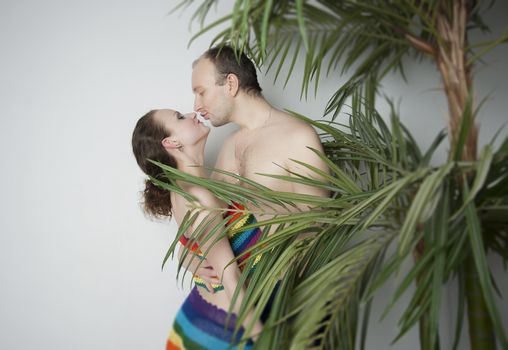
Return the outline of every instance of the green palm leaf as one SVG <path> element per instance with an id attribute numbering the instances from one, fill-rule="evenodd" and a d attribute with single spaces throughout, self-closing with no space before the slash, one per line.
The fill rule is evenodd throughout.
<path id="1" fill-rule="evenodd" d="M 294 75 L 298 62 L 303 64 L 300 98 L 307 97 L 312 84 L 315 95 L 325 75 L 328 80 L 337 79 L 342 73 L 351 72 L 345 84 L 337 87 L 324 109 L 330 120 L 315 121 L 295 112 L 289 113 L 320 130 L 325 154 L 316 153 L 330 167 L 330 175 L 296 160 L 308 172 L 323 180 L 289 171 L 286 176 L 261 174 L 278 180 L 323 188 L 331 192 L 330 199 L 270 190 L 248 179 L 222 171 L 224 175 L 240 180 L 249 187 L 196 178 L 162 166 L 162 176 L 152 179 L 156 185 L 181 194 L 195 205 L 186 217 L 177 236 L 189 229 L 197 213 L 204 210 L 222 214 L 224 208 L 203 208 L 177 185 L 175 179 L 206 188 L 228 204 L 233 200 L 247 206 L 246 213 L 270 215 L 249 226 L 263 228 L 263 241 L 250 248 L 246 266 L 253 263 L 252 257 L 264 253 L 252 276 L 242 275 L 242 281 L 248 282 L 240 318 L 251 308 L 258 316 L 277 284 L 279 291 L 257 348 L 356 348 L 359 329 L 361 346 L 364 346 L 367 320 L 360 320 L 361 305 L 365 305 L 365 318 L 374 294 L 390 277 L 399 274 L 400 283 L 385 311 L 388 312 L 404 293 L 410 293 L 410 303 L 399 319 L 399 329 L 395 341 L 419 323 L 422 349 L 434 349 L 440 346 L 438 312 L 441 306 L 442 283 L 458 278 L 457 317 L 453 347 L 457 349 L 464 313 L 473 314 L 464 307 L 475 299 L 468 294 L 467 276 L 477 272 L 486 310 L 501 346 L 506 347 L 506 337 L 492 296 L 496 288 L 485 259 L 488 250 L 508 261 L 508 139 L 495 152 L 493 145 L 485 146 L 477 159 L 474 118 L 482 103 L 475 107 L 471 77 L 468 72 L 473 70 L 472 64 L 499 43 L 506 42 L 506 32 L 497 38 L 476 44 L 467 42 L 469 30 L 487 29 L 480 15 L 493 3 L 468 0 L 445 3 L 434 1 L 235 0 L 230 13 L 205 26 L 210 9 L 220 1 L 208 0 L 199 4 L 192 20 L 199 21 L 202 29 L 191 40 L 211 30 L 217 33 L 212 44 L 230 43 L 239 52 L 248 52 L 260 68 L 275 70 L 275 79 L 284 78 L 284 87 Z M 466 82 L 467 97 L 449 95 L 455 93 L 445 86 L 453 110 L 453 101 L 461 101 L 456 113 L 450 116 L 450 132 L 440 132 L 426 152 L 421 152 L 411 133 L 401 123 L 395 105 L 389 99 L 390 115 L 382 116 L 375 109 L 381 81 L 390 71 L 403 74 L 406 56 L 411 55 L 412 62 L 427 58 L 436 63 L 449 58 L 454 30 L 464 28 L 463 67 L 471 82 Z M 213 241 L 227 233 L 221 223 L 197 225 L 193 237 Z M 432 167 L 432 155 L 447 136 L 450 144 L 449 162 Z M 164 259 L 164 264 L 173 252 L 178 238 L 171 245 Z M 394 253 L 388 249 L 392 241 L 397 246 Z M 438 65 L 443 79 L 447 78 L 442 65 Z M 178 5 L 184 7 L 194 1 L 185 0 Z M 311 234 L 300 240 L 301 232 Z M 475 324 L 470 322 L 474 334 Z"/>

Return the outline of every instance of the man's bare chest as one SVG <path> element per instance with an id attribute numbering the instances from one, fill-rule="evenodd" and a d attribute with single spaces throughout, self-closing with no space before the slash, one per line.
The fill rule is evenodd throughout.
<path id="1" fill-rule="evenodd" d="M 258 183 L 269 188 L 279 191 L 284 191 L 289 190 L 290 184 L 266 175 L 289 175 L 286 169 L 288 160 L 281 156 L 282 152 L 269 140 L 261 140 L 247 141 L 240 141 L 232 151 L 230 157 L 222 164 L 224 169 Z"/>

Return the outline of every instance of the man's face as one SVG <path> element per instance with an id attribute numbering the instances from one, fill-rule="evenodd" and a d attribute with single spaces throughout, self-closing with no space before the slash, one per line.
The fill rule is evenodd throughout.
<path id="1" fill-rule="evenodd" d="M 225 85 L 216 85 L 216 73 L 214 64 L 209 59 L 200 59 L 194 66 L 192 74 L 192 87 L 195 98 L 194 103 L 194 110 L 200 113 L 206 119 L 210 120 L 211 124 L 217 127 L 229 123 L 232 106 L 232 99 L 228 92 L 226 83 Z"/>

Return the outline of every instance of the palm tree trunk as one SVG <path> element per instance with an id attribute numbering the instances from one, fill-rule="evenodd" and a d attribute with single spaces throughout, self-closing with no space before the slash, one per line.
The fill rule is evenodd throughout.
<path id="1" fill-rule="evenodd" d="M 437 17 L 437 29 L 443 41 L 438 44 L 435 59 L 444 84 L 444 89 L 447 97 L 450 116 L 449 122 L 450 138 L 451 145 L 450 150 L 450 159 L 455 154 L 458 144 L 460 128 L 464 118 L 468 103 L 472 103 L 472 85 L 471 68 L 468 64 L 465 53 L 466 27 L 468 12 L 467 0 L 459 0 L 453 2 L 443 1 L 440 11 Z M 492 324 L 481 291 L 475 264 L 471 254 L 467 259 L 465 267 L 466 281 L 466 296 L 471 350 L 495 350 L 496 344 Z M 471 161 L 476 160 L 478 130 L 470 111 L 468 130 L 463 150 L 460 155 L 460 160 Z"/>
<path id="2" fill-rule="evenodd" d="M 473 257 L 471 255 L 467 257 L 465 265 L 466 274 L 465 278 L 466 296 L 468 314 L 469 330 L 471 349 L 496 349 L 496 339 L 493 332 L 493 327 L 483 296 Z"/>
<path id="3" fill-rule="evenodd" d="M 442 0 L 435 20 L 439 38 L 434 45 L 407 32 L 404 37 L 415 48 L 433 57 L 441 76 L 447 98 L 449 111 L 450 150 L 449 159 L 453 159 L 457 152 L 460 151 L 459 159 L 465 161 L 476 161 L 478 133 L 478 129 L 474 121 L 471 67 L 467 61 L 465 49 L 466 39 L 466 27 L 468 12 L 468 0 L 449 1 Z M 470 342 L 472 350 L 496 350 L 496 344 L 492 324 L 478 280 L 478 276 L 474 262 L 473 257 L 468 256 L 465 266 L 465 272 L 467 283 L 466 300 L 467 304 Z M 424 314 L 420 320 L 420 340 L 422 349 L 433 348 L 434 344 L 429 344 L 430 339 L 425 339 L 428 327 L 428 315 Z M 462 150 L 458 150 L 461 126 L 465 121 L 467 132 Z M 421 241 L 415 252 L 415 260 L 419 260 L 424 248 Z M 467 108 L 469 103 L 469 112 Z M 469 118 L 463 121 L 465 117 Z"/>
<path id="4" fill-rule="evenodd" d="M 437 17 L 437 29 L 443 41 L 438 43 L 435 59 L 444 84 L 444 88 L 447 98 L 450 116 L 449 123 L 451 149 L 452 153 L 455 149 L 457 145 L 461 123 L 464 116 L 469 99 L 472 99 L 472 85 L 471 68 L 467 63 L 465 52 L 465 48 L 467 15 L 467 0 L 460 0 L 453 2 L 443 1 L 440 13 Z M 470 121 L 469 129 L 461 156 L 461 160 L 474 161 L 476 158 L 476 154 L 478 130 L 472 117 Z"/>

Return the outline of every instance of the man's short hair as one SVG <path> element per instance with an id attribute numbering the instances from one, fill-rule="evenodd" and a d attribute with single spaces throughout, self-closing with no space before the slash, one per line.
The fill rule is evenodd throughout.
<path id="1" fill-rule="evenodd" d="M 231 46 L 227 45 L 222 46 L 217 46 L 209 49 L 197 60 L 193 63 L 196 64 L 201 59 L 206 58 L 213 62 L 215 67 L 217 76 L 216 81 L 216 85 L 224 85 L 228 74 L 234 74 L 237 76 L 239 83 L 239 89 L 252 96 L 260 97 L 262 89 L 258 83 L 256 69 L 252 62 L 243 52 L 240 54 L 235 52 Z"/>

